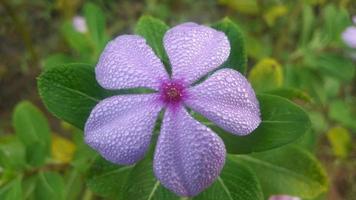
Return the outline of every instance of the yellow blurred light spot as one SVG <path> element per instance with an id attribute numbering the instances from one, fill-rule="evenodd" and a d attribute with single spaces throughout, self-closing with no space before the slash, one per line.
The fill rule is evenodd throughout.
<path id="1" fill-rule="evenodd" d="M 332 148 L 334 155 L 341 158 L 345 158 L 347 157 L 349 152 L 350 152 L 351 146 L 351 141 L 350 132 L 346 129 L 340 126 L 338 126 L 331 128 L 327 133 L 327 137 Z"/>
<path id="2" fill-rule="evenodd" d="M 269 9 L 268 10 L 263 16 L 265 20 L 269 26 L 273 26 L 278 18 L 279 18 L 287 14 L 288 12 L 288 8 L 286 6 L 282 5 L 276 5 L 278 6 L 274 6 Z"/>
<path id="3" fill-rule="evenodd" d="M 258 0 L 249 0 L 245 1 L 237 0 L 219 0 L 218 3 L 234 10 L 245 14 L 256 15 L 259 13 L 259 7 L 257 1 Z"/>
<path id="4" fill-rule="evenodd" d="M 283 84 L 283 73 L 281 65 L 275 60 L 271 58 L 265 58 L 258 62 L 252 69 L 248 77 L 248 78 L 252 85 L 254 89 L 258 92 L 262 92 L 272 90 L 281 87 Z"/>
<path id="5" fill-rule="evenodd" d="M 75 144 L 69 140 L 56 134 L 52 134 L 52 138 L 51 153 L 53 159 L 61 163 L 67 163 L 71 161 L 76 148 Z"/>

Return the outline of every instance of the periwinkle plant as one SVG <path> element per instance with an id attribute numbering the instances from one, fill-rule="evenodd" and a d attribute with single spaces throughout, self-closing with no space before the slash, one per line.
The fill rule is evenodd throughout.
<path id="1" fill-rule="evenodd" d="M 192 117 L 187 108 L 202 115 L 223 129 L 235 135 L 247 135 L 257 128 L 261 121 L 259 105 L 252 87 L 243 75 L 232 69 L 217 69 L 228 59 L 230 52 L 230 42 L 224 33 L 211 28 L 193 23 L 185 23 L 168 30 L 163 39 L 164 47 L 167 53 L 172 69 L 171 76 L 166 72 L 164 66 L 152 49 L 141 36 L 133 35 L 122 35 L 107 44 L 95 68 L 96 79 L 103 88 L 108 89 L 149 88 L 156 92 L 145 94 L 120 95 L 105 99 L 98 103 L 92 111 L 85 125 L 85 141 L 105 158 L 114 163 L 125 165 L 134 164 L 143 158 L 150 144 L 154 127 L 160 112 L 164 109 L 164 116 L 160 133 L 154 155 L 154 173 L 158 180 L 166 187 L 180 196 L 195 196 L 211 185 L 219 175 L 224 165 L 226 154 L 225 146 L 221 138 L 210 129 Z M 214 73 L 202 82 L 196 82 L 210 72 Z"/>

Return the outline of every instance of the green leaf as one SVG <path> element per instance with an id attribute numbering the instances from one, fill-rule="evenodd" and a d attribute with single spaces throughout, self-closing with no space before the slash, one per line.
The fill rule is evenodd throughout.
<path id="1" fill-rule="evenodd" d="M 82 175 L 78 170 L 74 169 L 70 171 L 69 171 L 66 177 L 65 178 L 65 199 L 68 200 L 75 200 L 80 199 L 81 195 L 82 192 L 85 187 L 84 181 Z"/>
<path id="2" fill-rule="evenodd" d="M 325 132 L 327 128 L 328 125 L 324 115 L 322 113 L 315 111 L 309 111 L 308 114 L 312 123 L 312 127 L 315 131 L 320 132 Z"/>
<path id="3" fill-rule="evenodd" d="M 84 140 L 84 136 L 83 132 L 76 128 L 74 128 L 73 133 L 73 141 L 75 142 L 76 148 L 73 159 L 71 162 L 71 164 L 75 170 L 76 170 L 82 174 L 87 172 L 98 155 L 98 153 L 88 145 L 86 144 Z"/>
<path id="4" fill-rule="evenodd" d="M 225 67 L 230 67 L 235 69 L 244 74 L 246 73 L 247 63 L 247 57 L 245 49 L 245 45 L 242 33 L 239 28 L 237 24 L 236 24 L 228 18 L 227 17 L 222 20 L 214 24 L 212 27 L 225 33 L 229 40 L 231 47 L 230 55 L 228 59 L 222 66 Z"/>
<path id="5" fill-rule="evenodd" d="M 236 136 L 223 130 L 212 123 L 207 123 L 207 125 L 213 129 L 224 141 L 228 153 L 236 154 L 240 154 L 264 151 L 282 146 L 292 142 L 296 140 L 309 130 L 311 125 L 308 115 L 297 105 L 287 99 L 276 96 L 263 94 L 264 95 L 258 95 L 260 106 L 262 121 L 258 128 L 250 134 L 246 136 Z M 196 117 L 201 119 L 201 116 Z M 202 119 L 198 120 L 202 122 Z"/>
<path id="6" fill-rule="evenodd" d="M 50 130 L 48 122 L 44 115 L 41 112 L 41 111 L 28 101 L 23 101 L 16 105 L 13 115 L 13 124 L 17 135 L 22 142 L 26 145 L 30 145 L 34 143 L 37 143 L 49 145 L 50 137 Z"/>
<path id="7" fill-rule="evenodd" d="M 315 152 L 317 145 L 318 135 L 319 137 L 318 133 L 312 130 L 310 130 L 300 138 L 293 144 L 295 144 L 306 150 L 308 150 L 310 152 Z"/>
<path id="8" fill-rule="evenodd" d="M 342 124 L 343 126 L 348 127 L 354 130 L 356 130 L 356 122 L 355 124 L 356 119 L 355 108 L 353 105 L 354 104 L 349 104 L 346 102 L 342 100 L 336 100 L 330 103 L 329 117 L 332 119 Z"/>
<path id="9" fill-rule="evenodd" d="M 26 177 L 22 182 L 23 192 L 23 199 L 30 200 L 35 200 L 35 191 L 38 180 L 38 177 L 36 176 L 28 176 L 30 177 Z"/>
<path id="10" fill-rule="evenodd" d="M 279 63 L 275 60 L 270 58 L 265 58 L 257 63 L 252 69 L 249 74 L 248 78 L 256 92 L 263 92 L 275 89 L 281 87 L 283 83 L 283 73 L 282 68 Z"/>
<path id="11" fill-rule="evenodd" d="M 13 125 L 15 129 L 16 134 L 22 142 L 26 147 L 26 155 L 27 159 L 31 165 L 38 166 L 44 163 L 46 157 L 49 153 L 50 141 L 50 128 L 47 120 L 43 114 L 33 105 L 27 101 L 23 101 L 18 104 L 15 108 L 13 115 Z"/>
<path id="12" fill-rule="evenodd" d="M 102 48 L 105 46 L 107 38 L 105 34 L 105 16 L 101 9 L 94 4 L 92 3 L 86 3 L 84 6 L 84 13 L 89 32 L 90 35 L 92 40 L 94 41 L 96 48 L 95 47 L 96 53 L 101 52 Z"/>
<path id="13" fill-rule="evenodd" d="M 317 56 L 314 55 L 316 54 L 309 54 L 306 58 L 306 63 L 312 67 L 319 70 L 325 74 L 338 79 L 338 80 L 347 82 L 352 80 L 354 76 L 355 72 L 355 67 L 351 59 L 341 56 L 337 54 L 329 53 L 324 53 Z"/>
<path id="14" fill-rule="evenodd" d="M 152 166 L 153 164 L 152 159 L 146 157 L 144 160 L 137 164 L 132 170 L 127 179 L 127 181 L 123 190 L 123 195 L 122 199 L 127 200 L 171 200 L 175 200 L 181 199 L 170 191 L 162 186 L 157 180 L 154 175 Z M 136 192 L 140 190 L 140 193 Z"/>
<path id="15" fill-rule="evenodd" d="M 12 136 L 2 137 L 0 139 L 0 168 L 4 168 L 8 169 L 19 170 L 23 169 L 26 163 L 26 159 L 25 154 L 26 154 L 24 145 L 19 141 L 17 137 L 12 137 L 15 135 L 10 135 Z"/>
<path id="16" fill-rule="evenodd" d="M 256 176 L 251 169 L 242 164 L 235 160 L 232 156 L 228 156 L 224 167 L 219 177 L 212 186 L 199 195 L 192 199 L 203 200 L 264 200 L 263 196 L 262 189 L 258 180 Z"/>
<path id="17" fill-rule="evenodd" d="M 262 200 L 263 196 L 262 191 L 256 176 L 247 167 L 231 160 L 228 156 L 224 167 L 220 175 L 212 185 L 196 197 L 191 197 L 192 200 L 231 200 Z M 145 159 L 145 160 L 137 164 L 132 170 L 128 179 L 124 190 L 123 199 L 128 200 L 175 200 L 184 199 L 177 196 L 162 186 L 160 182 L 156 180 L 153 172 L 151 159 Z"/>
<path id="18" fill-rule="evenodd" d="M 49 56 L 43 60 L 43 64 L 42 64 L 44 69 L 48 68 L 48 67 L 60 65 L 66 64 L 74 62 L 75 59 L 69 56 L 64 54 L 58 53 L 59 54 L 54 54 Z"/>
<path id="19" fill-rule="evenodd" d="M 242 1 L 238 0 L 219 0 L 219 2 L 220 4 L 228 6 L 228 7 L 237 11 L 241 13 L 252 15 L 256 15 L 260 12 L 260 8 L 257 0 Z"/>
<path id="20" fill-rule="evenodd" d="M 17 177 L 17 178 L 10 182 L 0 188 L 0 199 L 5 200 L 23 200 L 22 189 L 21 181 L 22 177 Z"/>
<path id="21" fill-rule="evenodd" d="M 63 23 L 61 27 L 61 32 L 63 35 L 65 39 L 70 46 L 72 48 L 78 52 L 83 55 L 87 55 L 87 56 L 91 54 L 92 48 L 91 44 L 89 41 L 87 36 L 82 33 L 76 31 L 70 21 L 67 21 Z"/>
<path id="22" fill-rule="evenodd" d="M 326 42 L 340 42 L 341 40 L 341 36 L 340 38 L 341 33 L 345 30 L 346 27 L 351 25 L 351 20 L 350 20 L 348 11 L 344 8 L 340 7 L 337 7 L 331 4 L 328 4 L 323 10 L 323 14 L 324 24 L 322 32 L 323 40 Z"/>
<path id="23" fill-rule="evenodd" d="M 323 5 L 327 2 L 324 0 L 303 0 L 303 3 L 307 3 L 305 4 L 310 5 L 316 6 L 319 5 Z"/>
<path id="24" fill-rule="evenodd" d="M 168 67 L 169 63 L 168 57 L 163 46 L 163 39 L 164 35 L 169 28 L 164 22 L 158 19 L 154 18 L 150 16 L 142 16 L 139 20 L 135 27 L 135 33 L 145 38 L 149 46 L 153 49 L 156 54 L 164 63 Z"/>
<path id="25" fill-rule="evenodd" d="M 62 176 L 55 172 L 40 172 L 37 177 L 37 184 L 34 192 L 35 198 L 37 200 L 50 200 L 48 199 L 55 200 L 63 200 L 65 199 L 64 182 Z"/>
<path id="26" fill-rule="evenodd" d="M 327 133 L 327 137 L 334 153 L 337 156 L 341 158 L 346 158 L 348 155 L 352 147 L 351 140 L 350 132 L 346 129 L 340 126 L 338 126 L 330 129 Z"/>
<path id="27" fill-rule="evenodd" d="M 302 18 L 302 26 L 301 33 L 299 41 L 301 46 L 306 46 L 308 45 L 310 40 L 311 40 L 315 25 L 315 17 L 311 6 L 309 5 L 305 5 L 303 9 Z"/>
<path id="28" fill-rule="evenodd" d="M 264 13 L 263 17 L 268 25 L 270 26 L 274 26 L 275 25 L 277 20 L 282 17 L 288 14 L 288 7 L 285 5 L 273 5 L 266 11 Z"/>
<path id="29" fill-rule="evenodd" d="M 38 89 L 41 97 L 45 105 L 50 112 L 59 118 L 68 122 L 81 129 L 83 128 L 86 120 L 94 106 L 102 99 L 113 94 L 105 90 L 99 86 L 95 78 L 94 70 L 90 65 L 84 64 L 69 64 L 67 65 L 57 66 L 44 71 L 38 79 Z"/>
<path id="30" fill-rule="evenodd" d="M 280 96 L 286 98 L 290 100 L 302 100 L 306 102 L 312 102 L 312 98 L 306 93 L 303 91 L 296 88 L 278 88 L 280 89 L 276 89 L 266 92 L 269 94 Z"/>
<path id="31" fill-rule="evenodd" d="M 267 197 L 273 194 L 286 194 L 303 198 L 313 198 L 324 192 L 326 192 L 328 188 L 328 183 L 326 174 L 317 160 L 310 154 L 306 151 L 295 146 L 287 146 L 285 147 L 276 149 L 269 151 L 258 153 L 254 153 L 248 156 L 244 155 L 237 156 L 235 157 L 237 161 L 251 167 L 259 179 L 265 196 Z"/>
<path id="32" fill-rule="evenodd" d="M 245 36 L 246 44 L 249 44 L 247 45 L 246 46 L 246 50 L 248 57 L 251 57 L 257 60 L 262 59 L 271 55 L 272 49 L 268 43 L 269 42 L 263 41 L 261 41 L 258 37 L 246 34 Z"/>
<path id="33" fill-rule="evenodd" d="M 308 67 L 304 67 L 296 65 L 289 65 L 286 69 L 288 78 L 285 80 L 289 80 L 289 85 L 293 85 L 293 86 L 297 88 L 302 88 L 304 92 L 305 91 L 312 97 L 315 102 L 319 104 L 323 104 L 326 100 L 326 98 L 324 90 L 323 91 L 324 86 L 323 77 L 322 77 L 312 69 Z M 293 83 L 291 84 L 291 82 L 295 82 Z"/>
<path id="34" fill-rule="evenodd" d="M 102 196 L 107 197 L 114 197 L 119 200 L 121 195 L 122 195 L 122 191 L 128 177 L 132 170 L 133 166 L 122 166 L 110 163 L 103 158 L 99 156 L 94 162 L 91 167 L 88 173 L 86 181 L 89 188 L 96 193 Z"/>
<path id="35" fill-rule="evenodd" d="M 340 91 L 342 88 L 342 82 L 332 77 L 324 76 L 323 79 L 323 91 L 327 100 L 331 99 L 336 98 L 339 96 Z"/>

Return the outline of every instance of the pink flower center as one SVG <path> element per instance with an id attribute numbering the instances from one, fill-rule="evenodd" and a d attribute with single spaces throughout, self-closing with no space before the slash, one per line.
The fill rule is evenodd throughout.
<path id="1" fill-rule="evenodd" d="M 174 105 L 182 102 L 182 101 L 186 96 L 185 88 L 182 82 L 175 80 L 170 80 L 162 83 L 160 89 L 160 97 L 163 102 L 168 105 Z"/>

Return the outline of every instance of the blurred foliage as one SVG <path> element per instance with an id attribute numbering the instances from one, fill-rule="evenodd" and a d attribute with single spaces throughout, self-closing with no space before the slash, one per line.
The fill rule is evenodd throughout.
<path id="1" fill-rule="evenodd" d="M 73 137 L 68 139 L 56 134 L 52 134 L 45 116 L 31 103 L 27 101 L 23 101 L 18 104 L 14 110 L 13 119 L 15 131 L 15 135 L 8 135 L 0 137 L 0 166 L 1 172 L 0 187 L 0 199 L 10 200 L 23 199 L 77 199 L 82 190 L 84 169 L 87 169 L 87 165 L 95 154 L 83 143 L 82 132 L 71 126 L 63 127 L 69 129 Z M 80 135 L 80 139 L 74 138 Z"/>
<path id="2" fill-rule="evenodd" d="M 318 199 L 351 200 L 356 198 L 355 146 L 356 128 L 356 99 L 355 58 L 356 50 L 348 48 L 339 37 L 347 26 L 352 26 L 351 14 L 356 14 L 356 3 L 352 0 L 263 0 L 240 1 L 236 0 L 146 0 L 142 1 L 114 0 L 55 0 L 49 1 L 1 0 L 0 5 L 0 37 L 1 41 L 0 68 L 0 199 L 11 200 L 24 199 L 94 199 L 100 196 L 118 192 L 117 188 L 123 187 L 122 181 L 129 177 L 128 171 L 121 172 L 116 165 L 111 165 L 101 158 L 83 142 L 83 132 L 71 125 L 59 122 L 51 117 L 29 102 L 20 100 L 27 99 L 39 106 L 34 78 L 43 70 L 50 70 L 61 84 L 71 87 L 67 79 L 78 77 L 87 82 L 75 83 L 80 90 L 92 94 L 99 99 L 114 94 L 102 91 L 96 83 L 91 71 L 106 43 L 112 38 L 120 34 L 136 33 L 146 37 L 153 33 L 158 33 L 147 41 L 167 65 L 168 61 L 161 44 L 162 37 L 168 27 L 148 15 L 154 16 L 172 26 L 181 22 L 188 21 L 210 24 L 215 28 L 226 32 L 232 44 L 232 56 L 224 65 L 246 73 L 256 91 L 267 96 L 271 94 L 286 98 L 304 107 L 312 123 L 312 128 L 292 145 L 279 148 L 267 152 L 253 153 L 252 157 L 243 155 L 233 158 L 246 165 L 240 169 L 249 175 L 251 168 L 258 174 L 246 183 L 253 183 L 258 179 L 265 194 L 276 192 L 285 192 L 313 199 L 316 193 L 308 190 L 308 186 L 318 187 L 322 193 Z M 53 76 L 41 76 L 41 82 L 48 89 L 40 94 L 52 97 L 63 106 L 51 111 L 81 129 L 91 106 L 79 109 L 77 105 L 86 104 L 95 105 L 95 101 L 81 97 L 69 104 L 62 104 L 71 96 L 70 92 L 59 92 L 58 88 L 51 84 Z M 152 174 L 138 173 L 137 168 L 147 165 L 147 161 L 131 170 L 136 173 L 131 178 L 147 180 L 150 187 L 155 184 Z M 73 25 L 73 16 L 84 16 L 88 32 L 79 32 Z M 326 167 L 331 184 L 330 191 L 326 191 L 327 179 L 311 154 L 317 155 Z M 126 194 L 133 198 L 140 192 L 147 191 L 147 186 L 130 182 L 131 193 Z M 87 64 L 76 64 L 77 69 L 66 75 L 61 73 L 72 62 Z M 285 180 L 276 170 L 291 171 L 294 175 Z M 291 184 L 305 189 L 297 191 L 284 185 Z M 206 199 L 214 194 L 211 190 L 200 197 Z M 269 145 L 281 142 L 276 136 Z M 316 172 L 310 177 L 303 177 L 306 172 Z M 231 173 L 231 163 L 223 173 Z M 278 180 L 280 185 L 271 184 L 271 180 Z M 255 162 L 262 163 L 268 167 L 262 168 Z M 275 134 L 287 134 L 284 129 Z M 161 194 L 168 194 L 161 186 Z M 251 147 L 242 141 L 246 148 L 261 148 Z M 303 183 L 300 179 L 307 179 L 308 184 Z M 214 188 L 219 191 L 219 185 L 215 183 Z M 240 178 L 245 178 L 242 174 L 236 173 Z M 304 167 L 302 162 L 311 164 Z M 263 198 L 258 193 L 256 198 Z M 294 163 L 296 157 L 300 162 Z"/>
<path id="3" fill-rule="evenodd" d="M 239 12 L 246 14 L 255 15 L 257 15 L 260 11 L 259 5 L 257 0 L 242 1 L 236 0 L 219 0 L 219 3 Z"/>

